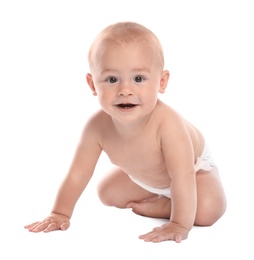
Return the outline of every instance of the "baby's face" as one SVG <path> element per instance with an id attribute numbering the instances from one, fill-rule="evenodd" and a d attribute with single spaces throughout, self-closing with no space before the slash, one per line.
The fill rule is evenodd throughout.
<path id="1" fill-rule="evenodd" d="M 147 42 L 115 44 L 108 44 L 99 49 L 94 57 L 93 67 L 91 69 L 92 76 L 96 92 L 98 96 L 102 109 L 111 116 L 123 122 L 130 122 L 141 119 L 150 114 L 156 105 L 158 92 L 164 93 L 162 83 L 166 83 L 162 80 L 164 73 L 162 67 L 159 61 L 156 49 Z"/>

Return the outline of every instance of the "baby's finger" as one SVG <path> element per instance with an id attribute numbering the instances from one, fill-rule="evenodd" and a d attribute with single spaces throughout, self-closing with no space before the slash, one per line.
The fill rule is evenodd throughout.
<path id="1" fill-rule="evenodd" d="M 150 232 L 145 234 L 140 235 L 139 237 L 140 239 L 144 239 L 149 236 L 149 233 L 150 235 L 153 231 Z"/>
<path id="2" fill-rule="evenodd" d="M 145 234 L 139 236 L 140 239 L 144 239 L 144 240 L 149 238 L 150 237 L 155 237 L 157 233 L 159 233 L 161 229 L 161 227 L 156 227 L 154 228 L 153 229 L 153 230 Z"/>
<path id="3" fill-rule="evenodd" d="M 176 234 L 169 232 L 171 233 L 166 233 L 162 231 L 158 228 L 155 228 L 153 231 L 148 233 L 144 235 L 141 235 L 139 238 L 144 240 L 146 242 L 156 242 L 154 243 L 170 240 L 174 240 L 178 243 L 180 243 L 182 239 L 180 234 L 174 235 Z"/>
<path id="4" fill-rule="evenodd" d="M 58 229 L 56 223 L 48 223 L 48 226 L 42 231 L 46 233 L 59 229 L 59 227 Z"/>
<path id="5" fill-rule="evenodd" d="M 180 234 L 176 234 L 174 239 L 176 243 L 180 243 L 182 240 L 182 236 Z"/>
<path id="6" fill-rule="evenodd" d="M 45 221 L 41 222 L 39 222 L 32 227 L 28 229 L 30 232 L 40 232 L 46 229 L 50 223 Z"/>
<path id="7" fill-rule="evenodd" d="M 39 222 L 38 221 L 31 224 L 27 225 L 24 226 L 25 229 L 29 229 L 33 227 L 34 226 L 36 226 Z"/>
<path id="8" fill-rule="evenodd" d="M 70 225 L 70 223 L 66 222 L 64 222 L 60 227 L 61 230 L 64 231 L 68 229 Z"/>
<path id="9" fill-rule="evenodd" d="M 146 234 L 140 235 L 139 238 L 144 240 L 146 242 L 154 241 L 152 240 L 154 239 L 158 236 L 158 232 L 154 230 Z"/>

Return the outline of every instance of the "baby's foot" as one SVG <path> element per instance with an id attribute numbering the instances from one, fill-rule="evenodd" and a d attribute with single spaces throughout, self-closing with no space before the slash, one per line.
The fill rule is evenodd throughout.
<path id="1" fill-rule="evenodd" d="M 167 197 L 161 196 L 156 195 L 156 196 L 149 198 L 139 202 L 130 202 L 127 204 L 127 208 L 131 208 L 133 212 L 139 215 L 156 218 L 170 218 L 171 202 Z"/>

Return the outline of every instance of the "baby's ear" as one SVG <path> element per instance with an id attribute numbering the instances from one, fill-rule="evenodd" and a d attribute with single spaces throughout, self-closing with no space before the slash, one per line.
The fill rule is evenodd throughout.
<path id="1" fill-rule="evenodd" d="M 97 94 L 94 84 L 92 76 L 90 73 L 87 73 L 86 75 L 86 79 L 89 86 L 92 91 L 94 96 L 97 96 Z"/>
<path id="2" fill-rule="evenodd" d="M 170 72 L 168 70 L 164 70 L 162 73 L 161 79 L 160 82 L 160 87 L 159 92 L 163 94 L 163 92 L 164 94 L 168 83 L 168 81 L 170 76 Z"/>

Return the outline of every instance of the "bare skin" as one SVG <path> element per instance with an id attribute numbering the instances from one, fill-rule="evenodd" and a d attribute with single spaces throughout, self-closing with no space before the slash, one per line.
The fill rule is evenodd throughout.
<path id="1" fill-rule="evenodd" d="M 113 37 L 107 37 L 107 33 L 111 34 L 111 29 L 94 43 L 90 56 L 90 63 L 91 73 L 87 73 L 87 82 L 94 95 L 97 96 L 102 109 L 92 116 L 85 126 L 81 139 L 69 171 L 58 192 L 52 212 L 46 219 L 24 227 L 32 232 L 49 232 L 53 230 L 66 230 L 70 225 L 70 219 L 77 201 L 88 184 L 102 151 L 106 153 L 116 167 L 105 176 L 98 188 L 99 197 L 104 204 L 121 208 L 131 208 L 137 214 L 152 217 L 157 217 L 170 219 L 167 223 L 139 237 L 145 241 L 158 242 L 166 240 L 172 240 L 179 242 L 186 238 L 193 225 L 209 226 L 216 222 L 223 214 L 226 208 L 226 198 L 216 167 L 209 171 L 200 170 L 196 174 L 194 165 L 197 159 L 202 153 L 205 143 L 203 134 L 169 106 L 162 102 L 157 97 L 158 93 L 164 94 L 169 78 L 169 72 L 163 69 L 163 63 L 161 59 L 160 47 L 155 47 L 158 43 L 150 33 L 144 33 L 144 37 L 140 39 L 140 31 L 134 33 L 133 40 L 115 41 L 111 38 L 126 37 L 124 33 L 119 35 L 119 29 Z M 133 182 L 128 175 L 135 177 L 145 184 L 155 188 L 165 188 L 170 187 L 171 198 L 162 197 L 145 190 Z"/>
<path id="2" fill-rule="evenodd" d="M 143 189 L 131 181 L 129 177 L 124 174 L 120 168 L 113 168 L 108 174 L 98 187 L 98 192 L 101 199 L 104 204 L 109 206 L 113 206 L 121 208 L 131 208 L 133 212 L 139 215 L 155 218 L 161 218 L 170 219 L 171 211 L 171 199 L 148 192 Z M 214 168 L 209 172 L 202 170 L 198 171 L 196 179 L 197 185 L 197 210 L 194 225 L 199 226 L 212 226 L 224 212 L 226 207 L 225 200 L 220 178 L 217 169 Z M 145 241 L 159 242 L 163 240 L 164 231 L 161 227 L 157 227 L 151 232 L 139 237 Z M 180 238 L 175 242 L 180 242 L 184 238 Z M 167 226 L 166 223 L 163 228 Z M 165 240 L 169 239 L 167 236 Z M 120 194 L 117 197 L 116 194 Z"/>

